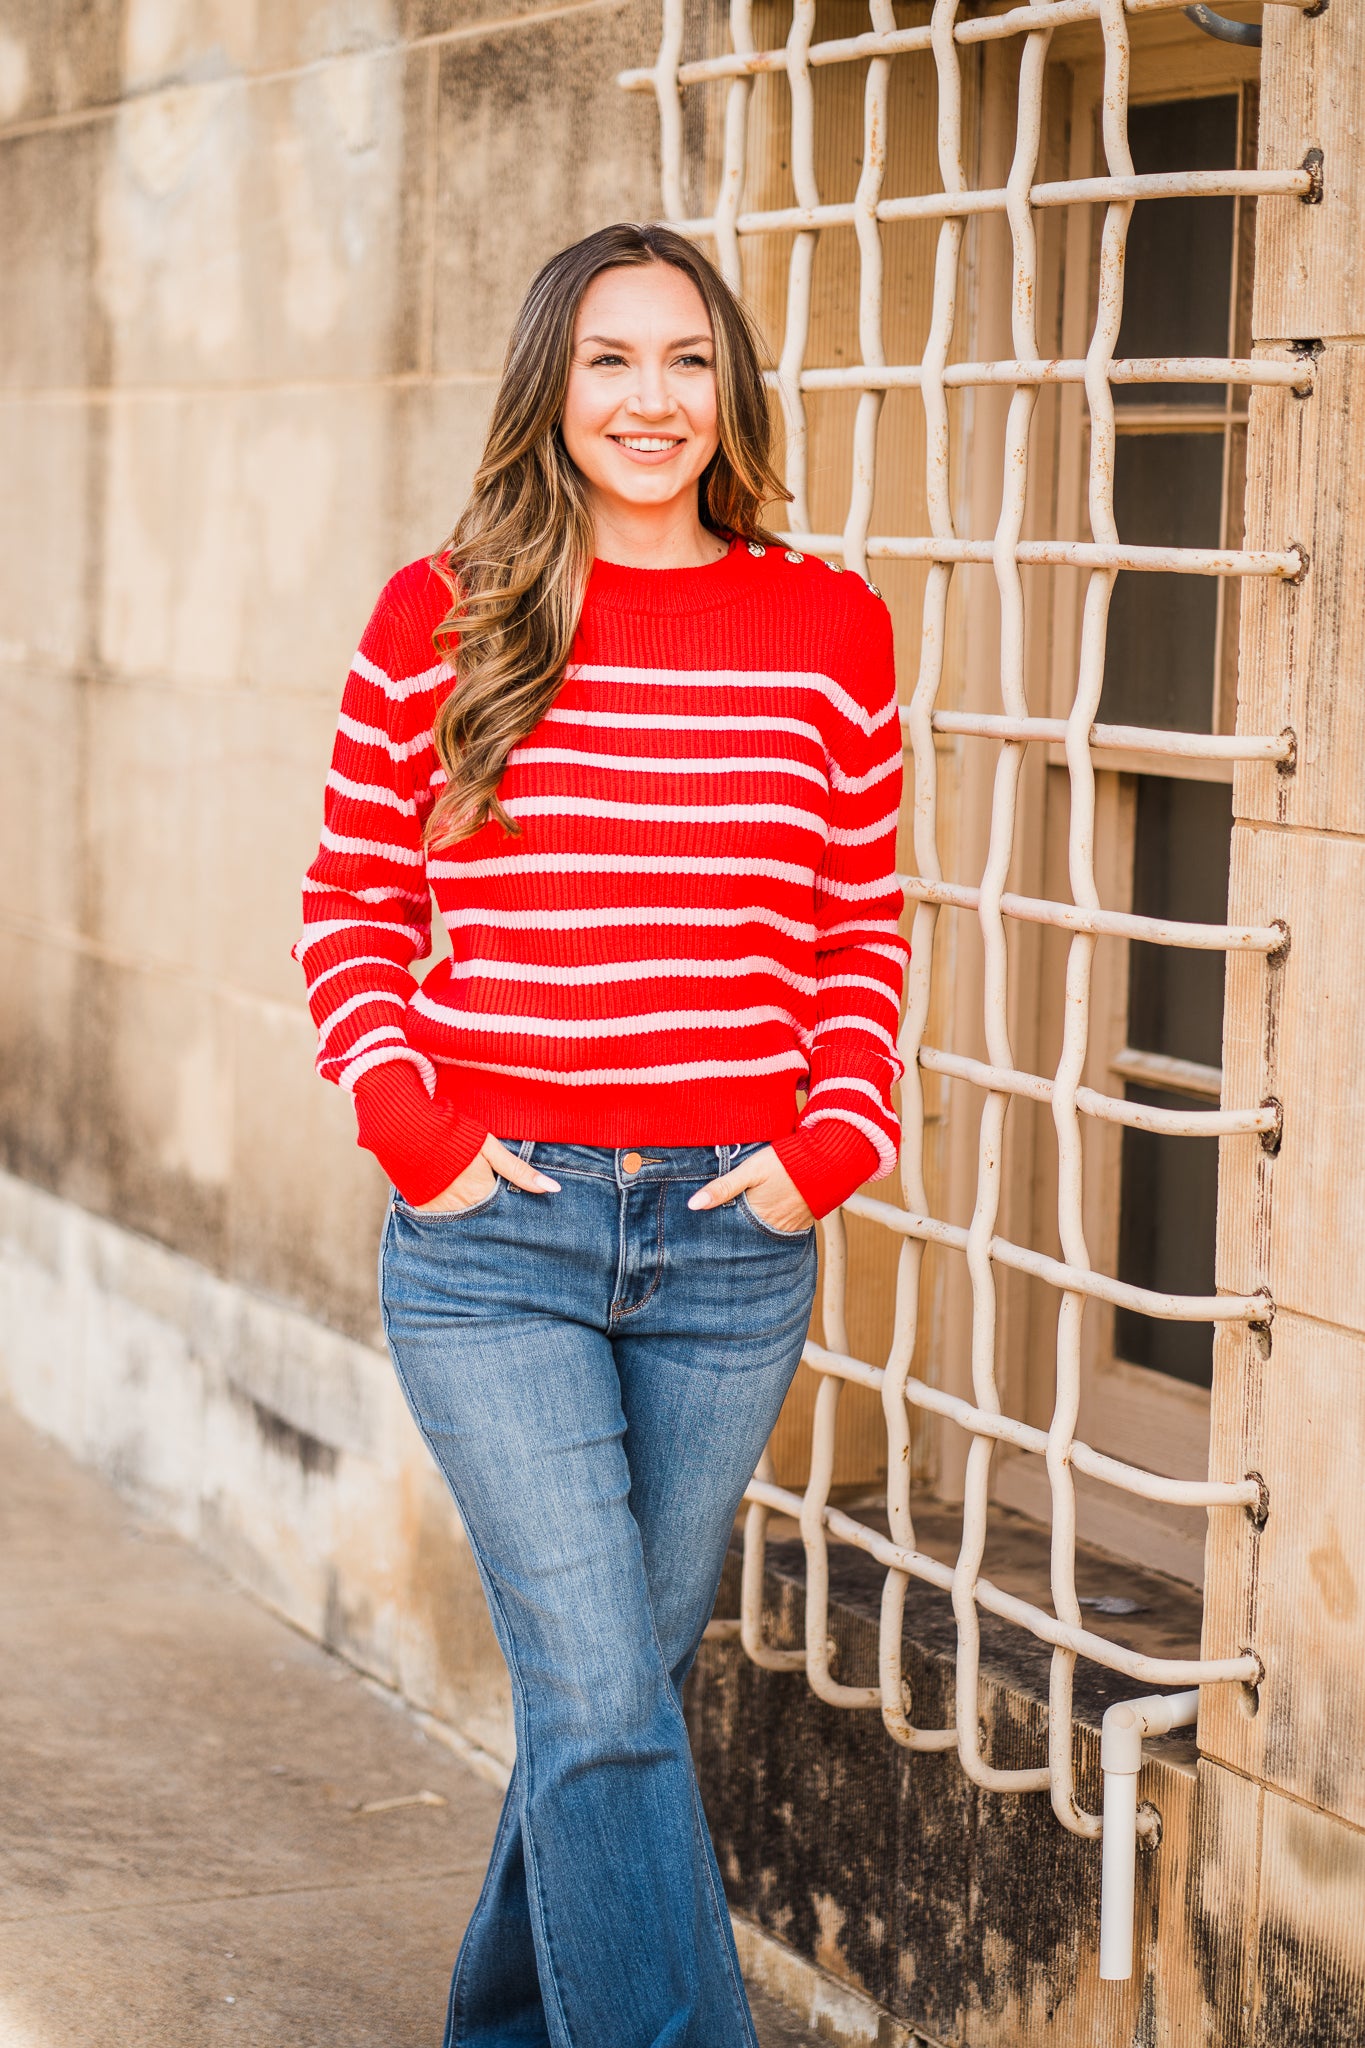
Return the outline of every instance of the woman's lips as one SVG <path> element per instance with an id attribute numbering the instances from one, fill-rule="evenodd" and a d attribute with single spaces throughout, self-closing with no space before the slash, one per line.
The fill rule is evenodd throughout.
<path id="1" fill-rule="evenodd" d="M 684 445 L 681 437 L 657 436 L 636 436 L 626 437 L 611 434 L 608 438 L 634 462 L 652 465 L 656 465 L 668 459 Z"/>

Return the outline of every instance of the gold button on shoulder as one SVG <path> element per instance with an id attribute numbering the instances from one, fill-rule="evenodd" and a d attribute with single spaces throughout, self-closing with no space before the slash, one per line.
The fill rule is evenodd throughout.
<path id="1" fill-rule="evenodd" d="M 631 1175 L 637 1174 L 643 1163 L 642 1155 L 637 1151 L 631 1151 L 626 1153 L 622 1161 L 622 1168 L 625 1173 Z"/>

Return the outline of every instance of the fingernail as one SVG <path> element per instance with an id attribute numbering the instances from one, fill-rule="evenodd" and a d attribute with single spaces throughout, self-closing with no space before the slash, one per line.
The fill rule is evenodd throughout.
<path id="1" fill-rule="evenodd" d="M 535 1181 L 536 1190 L 542 1192 L 561 1192 L 560 1184 L 545 1176 L 537 1174 Z"/>
<path id="2" fill-rule="evenodd" d="M 688 1201 L 689 1210 L 698 1210 L 706 1208 L 710 1205 L 710 1197 L 703 1191 L 697 1191 Z"/>

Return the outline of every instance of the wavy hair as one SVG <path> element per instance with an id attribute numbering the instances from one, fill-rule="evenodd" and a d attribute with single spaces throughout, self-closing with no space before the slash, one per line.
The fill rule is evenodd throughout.
<path id="1" fill-rule="evenodd" d="M 433 565 L 451 588 L 452 607 L 433 637 L 437 653 L 453 668 L 456 682 L 437 712 L 434 741 L 448 778 L 425 829 L 429 845 L 461 840 L 495 817 L 510 834 L 521 830 L 498 801 L 497 789 L 509 752 L 544 717 L 562 684 L 594 555 L 594 531 L 584 480 L 568 456 L 561 433 L 578 309 L 591 280 L 607 269 L 667 264 L 692 279 L 707 309 L 714 339 L 719 447 L 698 481 L 698 516 L 716 536 L 771 542 L 758 517 L 765 503 L 789 498 L 772 465 L 772 425 L 756 333 L 743 307 L 712 264 L 687 240 L 667 226 L 621 223 L 600 230 L 552 257 L 533 280 L 512 332 L 482 457 L 466 507 Z"/>

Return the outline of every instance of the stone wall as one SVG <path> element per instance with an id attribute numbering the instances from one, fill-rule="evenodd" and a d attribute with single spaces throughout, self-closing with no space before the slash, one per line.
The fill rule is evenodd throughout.
<path id="1" fill-rule="evenodd" d="M 29 1415 L 206 1546 L 293 1618 L 505 1755 L 511 1745 L 501 1670 L 458 1524 L 422 1455 L 380 1354 L 373 1268 L 385 1182 L 356 1144 L 350 1102 L 317 1080 L 300 973 L 290 958 L 341 685 L 370 605 L 392 570 L 443 538 L 467 489 L 511 317 L 534 268 L 557 247 L 610 220 L 658 211 L 654 108 L 615 87 L 617 69 L 647 60 L 658 25 L 647 0 L 0 0 L 0 719 L 0 1160 L 1 1388 Z"/>
<path id="2" fill-rule="evenodd" d="M 470 476 L 511 316 L 534 269 L 552 250 L 602 222 L 658 209 L 653 107 L 614 86 L 617 68 L 644 59 L 656 28 L 651 0 L 262 0 L 0 0 L 0 475 L 0 685 L 7 742 L 0 765 L 0 1159 L 13 1171 L 358 1337 L 376 1337 L 372 1249 L 384 1189 L 378 1170 L 355 1150 L 350 1104 L 311 1077 L 312 1032 L 289 951 L 299 920 L 298 880 L 317 842 L 322 782 L 342 680 L 372 600 L 397 565 L 436 544 L 452 524 Z"/>

